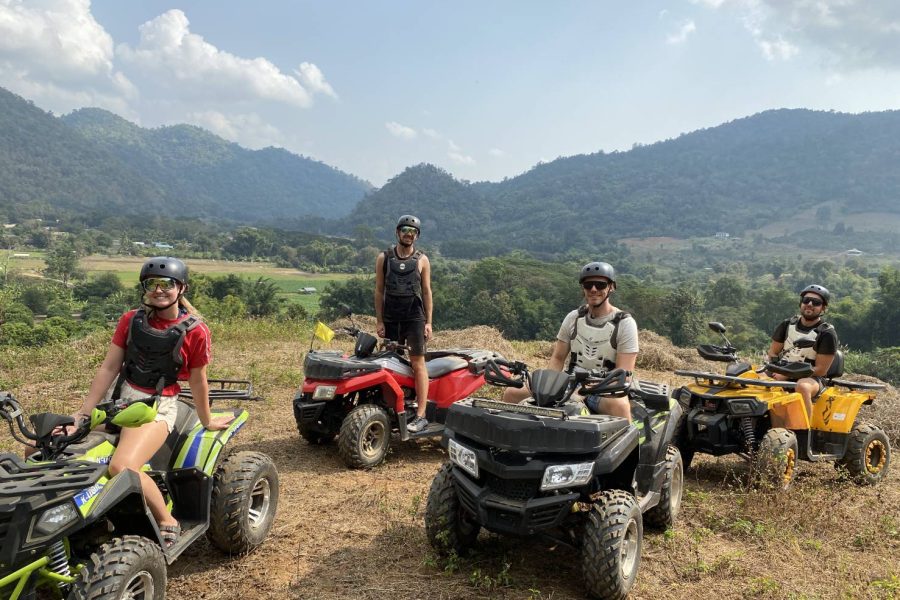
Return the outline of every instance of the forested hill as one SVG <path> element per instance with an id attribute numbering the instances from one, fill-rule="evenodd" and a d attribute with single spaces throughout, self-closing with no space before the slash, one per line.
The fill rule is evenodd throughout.
<path id="1" fill-rule="evenodd" d="M 135 214 L 161 208 L 190 216 L 223 218 L 258 224 L 271 224 L 309 214 L 330 217 L 346 215 L 371 187 L 368 183 L 322 163 L 275 148 L 252 151 L 226 141 L 202 129 L 185 124 L 146 130 L 102 109 L 82 109 L 59 119 L 0 87 L 0 213 L 9 219 L 48 215 L 60 210 L 72 213 L 107 215 L 122 211 Z"/>
<path id="2" fill-rule="evenodd" d="M 900 120 L 900 111 L 854 115 L 804 110 L 773 110 L 629 151 L 572 156 L 536 166 L 523 175 L 497 183 L 467 184 L 453 180 L 447 173 L 425 164 L 405 170 L 380 190 L 366 197 L 348 219 L 349 224 L 384 223 L 387 230 L 394 212 L 414 212 L 425 218 L 430 239 L 458 244 L 460 234 L 476 246 L 516 247 L 536 250 L 565 241 L 566 246 L 603 247 L 604 240 L 633 236 L 703 236 L 726 230 L 735 236 L 775 220 L 802 220 L 804 227 L 819 217 L 836 217 L 856 213 L 894 213 L 900 221 Z"/>

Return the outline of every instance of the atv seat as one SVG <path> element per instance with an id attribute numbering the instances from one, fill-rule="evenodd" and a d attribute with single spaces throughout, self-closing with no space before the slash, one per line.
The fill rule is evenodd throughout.
<path id="1" fill-rule="evenodd" d="M 428 378 L 433 379 L 439 377 L 456 370 L 467 368 L 469 362 L 460 357 L 454 356 L 446 356 L 431 360 L 426 362 L 426 367 L 428 374 Z"/>

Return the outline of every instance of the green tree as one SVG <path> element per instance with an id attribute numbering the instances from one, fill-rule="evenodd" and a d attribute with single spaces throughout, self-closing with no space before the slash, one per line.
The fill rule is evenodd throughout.
<path id="1" fill-rule="evenodd" d="M 668 309 L 668 335 L 674 345 L 685 346 L 695 345 L 706 329 L 705 319 L 703 314 L 704 298 L 698 291 L 685 287 L 678 287 L 666 296 L 665 303 Z"/>
<path id="2" fill-rule="evenodd" d="M 43 272 L 47 277 L 63 281 L 63 285 L 67 287 L 70 279 L 80 278 L 81 273 L 78 268 L 78 263 L 79 257 L 75 247 L 71 241 L 67 241 L 54 246 L 46 258 L 46 267 Z"/>

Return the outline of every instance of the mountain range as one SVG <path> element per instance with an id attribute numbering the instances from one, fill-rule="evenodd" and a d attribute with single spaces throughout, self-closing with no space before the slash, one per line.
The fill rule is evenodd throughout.
<path id="1" fill-rule="evenodd" d="M 89 216 L 157 211 L 257 225 L 289 226 L 317 233 L 351 234 L 363 226 L 385 240 L 399 215 L 412 212 L 423 219 L 423 238 L 458 256 L 480 256 L 517 248 L 540 252 L 548 248 L 603 249 L 621 238 L 663 236 L 684 238 L 726 232 L 738 236 L 777 224 L 783 232 L 830 228 L 844 222 L 857 228 L 897 232 L 900 220 L 900 111 L 852 114 L 794 109 L 772 110 L 627 151 L 570 156 L 539 164 L 525 173 L 499 182 L 467 183 L 428 163 L 409 167 L 377 190 L 362 180 L 317 161 L 275 148 L 250 151 L 194 126 L 182 125 L 145 129 L 102 109 L 82 109 L 59 118 L 0 88 L 0 218 L 11 219 L 66 213 Z"/>
<path id="2" fill-rule="evenodd" d="M 11 219 L 64 214 L 97 215 L 158 213 L 244 222 L 254 224 L 272 224 L 309 215 L 332 218 L 347 214 L 371 187 L 367 182 L 325 164 L 278 148 L 248 150 L 195 126 L 181 125 L 145 129 L 102 109 L 86 108 L 58 118 L 0 87 L 0 213 Z"/>

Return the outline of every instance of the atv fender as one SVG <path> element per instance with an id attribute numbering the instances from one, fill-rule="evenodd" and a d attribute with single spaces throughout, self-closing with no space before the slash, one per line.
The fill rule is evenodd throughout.
<path id="1" fill-rule="evenodd" d="M 155 521 L 145 502 L 138 473 L 131 470 L 125 470 L 108 481 L 89 507 L 85 519 L 86 524 L 95 522 L 102 518 L 108 518 L 115 527 L 117 536 L 130 534 L 139 535 L 158 542 L 162 544 Z"/>

